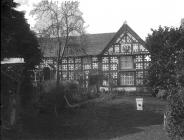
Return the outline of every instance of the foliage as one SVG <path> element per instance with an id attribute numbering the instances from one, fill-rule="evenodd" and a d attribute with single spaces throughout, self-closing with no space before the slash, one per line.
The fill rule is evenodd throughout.
<path id="1" fill-rule="evenodd" d="M 8 57 L 8 58 L 13 57 L 19 57 L 24 58 L 24 59 L 26 63 L 26 67 L 30 69 L 34 67 L 34 65 L 39 64 L 41 56 L 40 50 L 39 49 L 39 45 L 37 39 L 35 35 L 30 29 L 28 24 L 24 17 L 24 13 L 22 12 L 16 11 L 14 8 L 18 5 L 12 1 L 14 0 L 6 0 L 8 1 L 3 0 L 2 2 L 1 0 L 1 60 Z"/>
<path id="2" fill-rule="evenodd" d="M 21 65 L 14 65 L 12 64 L 8 65 L 4 65 L 6 69 L 5 72 L 1 71 L 1 75 L 6 75 L 7 77 L 2 79 L 2 83 L 8 83 L 6 88 L 2 85 L 0 86 L 4 89 L 2 93 L 3 97 L 6 93 L 8 97 L 7 96 L 6 105 L 10 108 L 4 111 L 9 115 L 7 118 L 11 125 L 11 128 L 15 128 L 18 132 L 20 129 L 19 125 L 21 120 L 21 113 L 23 113 L 23 109 L 24 105 L 28 103 L 31 99 L 32 95 L 31 94 L 31 88 L 30 76 L 27 72 L 30 70 L 34 69 L 35 65 L 39 64 L 41 59 L 41 55 L 38 42 L 34 32 L 31 31 L 27 22 L 24 17 L 24 13 L 16 10 L 15 8 L 19 5 L 12 0 L 2 0 L 1 3 L 1 60 L 8 58 L 24 58 L 25 63 Z M 13 89 L 13 96 L 7 92 Z M 14 109 L 16 113 L 12 113 Z M 7 78 L 9 76 L 10 80 Z"/>
<path id="3" fill-rule="evenodd" d="M 163 28 L 161 27 L 157 30 L 151 30 L 153 31 L 152 35 L 149 35 L 147 39 L 147 44 L 149 48 L 151 55 L 151 65 L 149 71 L 149 83 L 151 87 L 155 90 L 159 91 L 164 90 L 167 92 L 167 97 L 169 104 L 167 114 L 167 130 L 169 134 L 172 139 L 178 139 L 183 136 L 184 132 L 184 124 L 183 120 L 184 116 L 184 93 L 184 80 L 183 82 L 184 76 L 184 30 L 181 28 L 169 28 L 167 27 Z"/>
<path id="4" fill-rule="evenodd" d="M 148 47 L 151 54 L 151 65 L 149 71 L 149 84 L 154 90 L 159 89 L 163 89 L 167 90 L 171 85 L 176 86 L 177 76 L 177 69 L 183 67 L 183 61 L 181 57 L 179 56 L 183 56 L 184 50 L 184 32 L 182 28 L 174 28 L 164 27 L 166 28 L 159 27 L 159 29 L 157 30 L 152 30 L 152 34 L 147 37 L 146 42 Z"/>
<path id="5" fill-rule="evenodd" d="M 166 127 L 169 134 L 172 139 L 176 139 L 180 137 L 184 137 L 184 118 L 183 120 L 184 116 L 184 88 L 180 88 L 182 89 L 175 89 L 175 92 L 174 90 L 170 91 L 173 92 L 169 98 L 169 110 L 167 116 L 167 125 Z"/>
<path id="6" fill-rule="evenodd" d="M 57 55 L 57 84 L 59 84 L 59 62 L 62 57 L 63 57 L 65 49 L 68 46 L 71 39 L 71 36 L 78 36 L 84 33 L 84 21 L 82 17 L 82 13 L 79 9 L 79 2 L 75 1 L 66 1 L 61 3 L 57 2 L 47 1 L 49 0 L 44 0 L 37 4 L 34 8 L 30 13 L 30 14 L 34 16 L 35 15 L 37 19 L 37 24 L 36 22 L 35 28 L 39 33 L 41 37 L 46 38 L 44 37 L 51 38 L 56 38 L 57 44 L 58 42 Z"/>

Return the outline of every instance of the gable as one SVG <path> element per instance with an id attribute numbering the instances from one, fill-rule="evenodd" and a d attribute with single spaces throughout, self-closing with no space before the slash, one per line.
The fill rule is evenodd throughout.
<path id="1" fill-rule="evenodd" d="M 127 54 L 131 54 L 144 53 L 148 53 L 148 50 L 146 48 L 145 43 L 130 27 L 125 23 L 114 36 L 111 41 L 110 41 L 106 47 L 102 52 L 102 55 L 110 55 Z"/>

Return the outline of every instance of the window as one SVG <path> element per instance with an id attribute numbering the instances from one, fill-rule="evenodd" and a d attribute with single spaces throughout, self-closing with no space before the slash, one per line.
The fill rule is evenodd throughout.
<path id="1" fill-rule="evenodd" d="M 136 69 L 143 69 L 143 63 L 136 63 Z"/>
<path id="2" fill-rule="evenodd" d="M 136 62 L 142 62 L 143 61 L 142 56 L 143 55 L 137 55 L 136 58 Z"/>
<path id="3" fill-rule="evenodd" d="M 92 63 L 93 69 L 98 69 L 98 63 Z"/>
<path id="4" fill-rule="evenodd" d="M 81 63 L 81 59 L 79 58 L 75 58 L 75 63 Z"/>
<path id="5" fill-rule="evenodd" d="M 133 61 L 132 56 L 123 56 L 123 58 L 122 56 L 120 60 L 121 68 L 122 69 L 132 69 L 133 67 Z"/>
<path id="6" fill-rule="evenodd" d="M 114 63 L 118 64 L 118 58 L 116 57 L 110 57 L 110 63 Z"/>
<path id="7" fill-rule="evenodd" d="M 122 86 L 125 85 L 134 85 L 134 72 L 125 72 L 121 73 L 120 79 L 120 83 Z"/>
<path id="8" fill-rule="evenodd" d="M 92 61 L 95 62 L 93 61 L 98 61 L 98 58 L 96 57 L 92 57 Z"/>
<path id="9" fill-rule="evenodd" d="M 68 65 L 69 69 L 70 70 L 74 70 L 74 64 L 70 64 Z"/>
<path id="10" fill-rule="evenodd" d="M 67 65 L 62 65 L 62 70 L 67 70 Z"/>
<path id="11" fill-rule="evenodd" d="M 117 64 L 111 64 L 110 67 L 111 70 L 117 70 Z"/>
<path id="12" fill-rule="evenodd" d="M 67 63 L 67 59 L 65 58 L 63 58 L 62 61 L 62 63 Z"/>
<path id="13" fill-rule="evenodd" d="M 102 70 L 105 71 L 109 70 L 109 65 L 107 64 L 103 64 L 102 66 Z"/>
<path id="14" fill-rule="evenodd" d="M 89 64 L 84 64 L 83 67 L 84 71 L 85 70 L 91 69 L 91 65 Z"/>

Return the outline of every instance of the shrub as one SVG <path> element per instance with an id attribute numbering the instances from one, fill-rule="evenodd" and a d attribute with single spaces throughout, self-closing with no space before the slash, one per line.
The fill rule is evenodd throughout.
<path id="1" fill-rule="evenodd" d="M 167 95 L 167 91 L 165 90 L 160 89 L 157 94 L 157 96 L 156 94 L 157 98 L 164 99 L 166 99 Z"/>
<path id="2" fill-rule="evenodd" d="M 42 89 L 40 97 L 37 105 L 38 109 L 42 112 L 53 112 L 55 108 L 60 108 L 60 109 L 64 107 L 65 102 L 64 101 L 64 95 L 65 93 L 63 83 L 60 83 L 58 87 L 56 87 L 56 82 L 55 80 L 51 80 L 49 81 L 44 81 L 42 84 Z"/>
<path id="3" fill-rule="evenodd" d="M 173 90 L 170 92 L 174 92 L 176 93 L 171 93 L 171 96 L 169 98 L 169 105 L 167 115 L 167 124 L 166 128 L 170 137 L 173 139 L 171 140 L 180 139 L 182 137 L 184 137 L 184 88 L 182 88 L 180 89 Z"/>

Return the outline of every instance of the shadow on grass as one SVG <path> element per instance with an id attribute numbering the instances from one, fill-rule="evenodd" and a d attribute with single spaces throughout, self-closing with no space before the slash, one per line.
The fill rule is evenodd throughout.
<path id="1" fill-rule="evenodd" d="M 33 139 L 35 140 L 39 139 L 50 140 L 48 139 L 57 140 L 78 139 L 82 140 L 91 139 L 109 139 L 139 132 L 144 131 L 137 127 L 141 127 L 153 125 L 157 125 L 162 123 L 163 116 L 161 113 L 157 113 L 149 110 L 149 108 L 143 111 L 136 111 L 135 106 L 131 104 L 126 104 L 124 103 L 108 105 L 102 104 L 104 105 L 98 104 L 90 104 L 85 107 L 73 110 L 66 110 L 57 117 L 47 114 L 39 114 L 37 117 L 29 116 L 24 117 L 23 124 L 23 130 L 22 139 L 27 140 Z"/>

